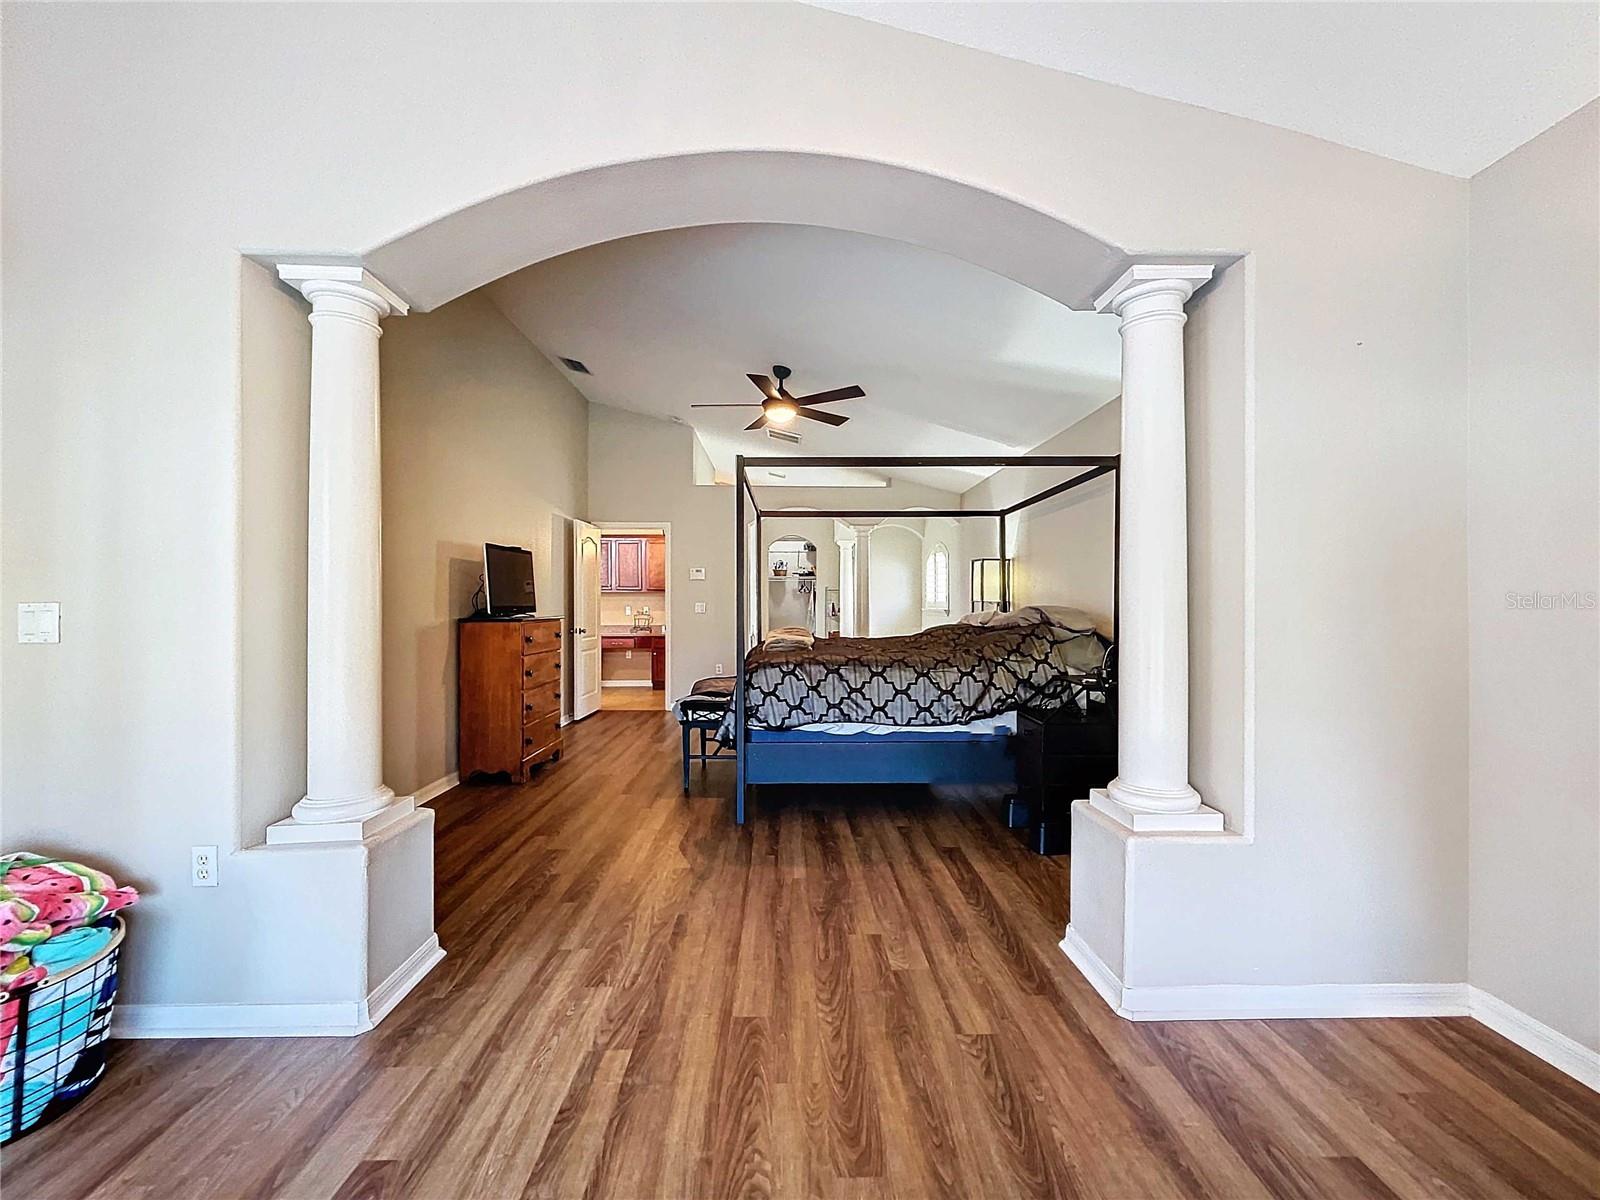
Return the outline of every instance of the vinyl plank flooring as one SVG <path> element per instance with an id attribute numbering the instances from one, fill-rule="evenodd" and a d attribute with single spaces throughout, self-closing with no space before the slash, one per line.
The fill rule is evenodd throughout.
<path id="1" fill-rule="evenodd" d="M 677 727 L 665 713 L 603 712 L 568 730 L 566 753 L 525 785 L 461 787 L 437 800 L 437 925 L 449 955 L 375 1031 L 356 1040 L 117 1042 L 105 1084 L 76 1110 L 0 1152 L 6 1194 L 37 1200 L 359 1200 L 529 1197 L 535 1200 L 953 1200 L 958 1197 L 1177 1198 L 1600 1198 L 1600 1098 L 1468 1019 L 1130 1024 L 1114 1016 L 1059 951 L 1070 863 L 1028 854 L 980 793 L 918 789 L 765 788 L 748 827 L 730 823 L 731 762 L 695 770 L 692 796 L 680 795 Z"/>

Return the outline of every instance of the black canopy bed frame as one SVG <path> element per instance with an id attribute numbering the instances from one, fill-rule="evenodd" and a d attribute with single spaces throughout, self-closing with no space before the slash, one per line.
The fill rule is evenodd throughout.
<path id="1" fill-rule="evenodd" d="M 998 731 L 897 729 L 892 732 L 842 734 L 802 729 L 751 729 L 747 719 L 747 657 L 760 638 L 751 639 L 751 616 L 759 628 L 764 586 L 757 590 L 757 612 L 749 613 L 749 573 L 763 563 L 762 518 L 883 519 L 901 517 L 997 521 L 999 554 L 1004 561 L 1008 518 L 1106 475 L 1113 475 L 1113 631 L 1117 619 L 1116 560 L 1120 545 L 1120 456 L 1044 455 L 1007 457 L 738 457 L 736 467 L 736 632 L 738 649 L 732 701 L 736 774 L 735 819 L 744 824 L 750 786 L 766 784 L 920 783 L 925 784 L 999 784 L 1015 782 L 1016 770 L 1007 733 Z M 942 510 L 898 509 L 810 510 L 762 509 L 748 474 L 753 469 L 856 468 L 957 468 L 961 467 L 1076 469 L 1080 473 L 1003 508 Z M 1011 610 L 1011 572 L 1002 569 L 1000 610 Z M 747 527 L 753 514 L 757 552 L 754 563 L 747 552 Z"/>

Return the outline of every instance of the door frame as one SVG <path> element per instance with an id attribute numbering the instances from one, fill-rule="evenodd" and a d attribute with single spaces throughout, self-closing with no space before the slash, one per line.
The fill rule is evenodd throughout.
<path id="1" fill-rule="evenodd" d="M 665 560 L 665 625 L 667 629 L 665 653 L 664 676 L 666 683 L 664 689 L 663 710 L 670 709 L 672 704 L 672 674 L 675 640 L 672 629 L 675 622 L 672 610 L 675 589 L 673 585 L 673 543 L 671 521 L 642 519 L 630 521 L 590 521 L 586 523 L 599 529 L 604 535 L 637 531 L 659 531 L 664 540 Z"/>
<path id="2" fill-rule="evenodd" d="M 579 630 L 579 623 L 584 612 L 583 573 L 579 565 L 579 550 L 589 530 L 594 532 L 597 542 L 597 562 L 595 574 L 595 586 L 598 594 L 601 576 L 599 566 L 599 528 L 590 522 L 574 519 L 571 523 L 571 537 L 567 556 L 570 579 L 568 612 L 566 618 L 571 660 L 571 678 L 568 720 L 573 723 L 585 719 L 600 709 L 598 698 L 595 708 L 582 714 L 578 713 L 580 671 L 584 653 L 583 640 Z M 595 631 L 595 653 L 598 657 L 602 652 L 600 634 Z M 597 660 L 595 682 L 598 690 L 601 677 L 601 665 Z M 599 597 L 597 593 L 595 610 L 597 618 Z"/>

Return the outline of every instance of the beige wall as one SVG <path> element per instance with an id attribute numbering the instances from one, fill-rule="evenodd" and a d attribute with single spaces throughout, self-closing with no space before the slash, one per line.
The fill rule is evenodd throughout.
<path id="1" fill-rule="evenodd" d="M 385 769 L 389 784 L 404 793 L 456 770 L 456 621 L 471 611 L 470 600 L 481 576 L 484 541 L 530 546 L 534 553 L 539 614 L 565 614 L 569 568 L 567 520 L 582 516 L 587 494 L 587 402 L 482 293 L 473 293 L 429 313 L 388 321 L 380 344 L 382 389 Z"/>
<path id="2" fill-rule="evenodd" d="M 1600 206 L 1595 165 L 1600 159 L 1600 104 L 1594 103 L 1476 176 L 1471 182 L 1471 508 L 1469 524 L 1471 982 L 1592 1049 L 1600 1049 L 1600 707 L 1600 635 L 1594 598 L 1600 590 L 1596 453 L 1600 378 Z M 1534 593 L 1579 595 L 1578 601 L 1547 608 L 1518 607 Z"/>
<path id="3" fill-rule="evenodd" d="M 602 592 L 600 599 L 601 623 L 607 625 L 632 625 L 635 614 L 640 614 L 643 608 L 649 607 L 653 624 L 665 624 L 667 611 L 665 592 Z"/>
<path id="4" fill-rule="evenodd" d="M 264 842 L 266 825 L 289 816 L 291 807 L 306 793 L 306 609 L 310 332 L 305 303 L 277 280 L 274 272 L 250 260 L 241 263 L 241 625 L 240 694 L 241 720 L 249 735 L 242 740 L 242 800 L 237 837 L 240 846 Z"/>
<path id="5" fill-rule="evenodd" d="M 873 530 L 867 542 L 869 637 L 902 636 L 922 629 L 922 535 L 920 521 L 891 521 L 883 522 Z"/>
<path id="6" fill-rule="evenodd" d="M 1239 459 L 1251 488 L 1227 518 L 1244 542 L 1240 580 L 1190 573 L 1228 638 L 1255 664 L 1227 733 L 1254 726 L 1238 775 L 1257 798 L 1253 842 L 1148 844 L 1129 903 L 1139 983 L 1459 981 L 1465 974 L 1467 184 L 1320 140 L 796 5 L 634 6 L 623 21 L 607 6 L 392 6 L 379 23 L 358 6 L 11 5 L 4 16 L 3 602 L 60 599 L 67 633 L 59 647 L 3 645 L 5 842 L 64 848 L 116 868 L 152 890 L 126 998 L 257 1000 L 276 977 L 256 970 L 254 950 L 207 939 L 232 879 L 202 902 L 187 894 L 188 847 L 229 841 L 243 812 L 241 379 L 239 247 L 355 252 L 417 281 L 450 264 L 472 274 L 486 261 L 422 227 L 493 196 L 468 219 L 521 248 L 533 228 L 553 253 L 592 241 L 597 227 L 637 233 L 674 219 L 804 220 L 870 232 L 925 229 L 925 240 L 1059 294 L 1088 286 L 1052 213 L 1123 247 L 1224 248 L 1249 254 L 1210 331 L 1190 326 L 1190 353 L 1213 360 L 1212 400 L 1249 407 L 1238 435 L 1216 426 L 1201 465 Z M 706 565 L 706 618 L 675 611 L 700 596 L 674 579 L 675 684 L 731 652 L 731 489 L 703 489 L 674 503 L 675 572 Z M 791 170 L 783 192 L 719 189 L 718 161 L 692 163 L 705 188 L 611 194 L 602 213 L 560 201 L 606 165 L 765 146 Z M 885 161 L 904 164 L 934 199 L 887 214 L 876 191 L 816 184 Z M 638 520 L 615 454 L 591 427 L 594 516 Z M 951 216 L 971 196 L 937 182 L 962 179 L 1020 205 L 1005 228 Z M 749 63 L 781 59 L 807 79 L 807 103 L 750 84 Z M 532 223 L 507 220 L 520 189 L 554 179 Z M 395 120 L 396 69 L 427 58 L 427 69 L 406 72 L 408 104 L 430 120 Z M 655 455 L 694 457 L 663 428 Z M 1006 235 L 1037 219 L 1024 259 Z M 115 721 L 85 719 L 87 696 Z M 427 56 L 443 38 L 459 53 Z"/>
<path id="7" fill-rule="evenodd" d="M 1113 612 L 1115 483 L 1106 476 L 1024 511 L 1008 521 L 1008 542 L 1013 564 L 1013 605 L 1045 604 L 1075 606 L 1108 623 Z M 1040 455 L 1093 455 L 1118 453 L 1120 442 L 1120 401 L 1113 400 L 1058 434 L 1028 452 Z M 1005 507 L 1075 475 L 1073 469 L 1028 469 L 1004 469 L 962 495 L 962 507 L 979 509 Z M 998 531 L 994 520 L 972 520 L 967 567 L 970 587 L 970 557 L 993 555 Z"/>
<path id="8" fill-rule="evenodd" d="M 734 493 L 731 487 L 694 484 L 695 440 L 690 427 L 602 405 L 591 405 L 588 442 L 588 510 L 592 521 L 643 526 L 669 523 L 668 638 L 668 693 L 682 696 L 696 678 L 711 675 L 719 662 L 731 671 L 734 645 Z M 703 582 L 687 578 L 693 566 L 707 569 Z M 697 600 L 708 605 L 705 614 L 693 613 Z"/>

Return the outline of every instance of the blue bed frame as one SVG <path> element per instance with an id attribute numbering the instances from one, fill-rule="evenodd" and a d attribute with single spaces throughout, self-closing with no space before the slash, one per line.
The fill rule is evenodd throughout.
<path id="1" fill-rule="evenodd" d="M 748 468 L 859 467 L 1056 467 L 1080 469 L 1082 473 L 1000 510 L 806 510 L 792 515 L 834 518 L 879 518 L 900 516 L 998 519 L 999 547 L 1005 548 L 1007 519 L 1024 509 L 1107 474 L 1115 475 L 1119 491 L 1114 494 L 1114 554 L 1120 543 L 1120 491 L 1119 456 L 946 457 L 926 458 L 738 458 L 736 473 L 736 627 L 738 648 L 734 696 L 736 773 L 735 819 L 744 824 L 750 786 L 768 784 L 1007 784 L 1016 782 L 1009 732 L 938 731 L 909 729 L 885 734 L 829 734 L 805 729 L 773 730 L 748 728 L 746 709 L 746 655 L 750 648 L 747 573 L 757 565 L 746 561 L 747 500 L 754 518 L 758 548 L 763 514 L 747 475 Z M 1010 609 L 1010 572 L 1002 572 L 1001 610 Z M 1113 624 L 1116 618 L 1116 587 L 1113 583 Z M 1119 563 L 1112 563 L 1115 582 Z"/>

